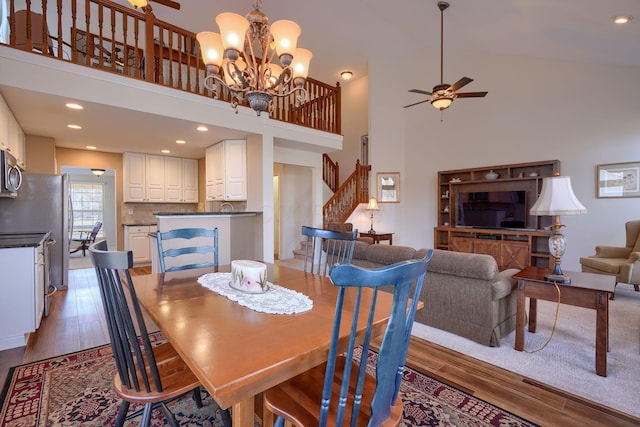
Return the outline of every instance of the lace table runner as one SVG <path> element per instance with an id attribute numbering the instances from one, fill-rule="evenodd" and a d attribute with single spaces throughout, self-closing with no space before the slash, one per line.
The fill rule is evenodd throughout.
<path id="1" fill-rule="evenodd" d="M 313 301 L 307 296 L 301 293 L 268 282 L 269 289 L 264 293 L 257 294 L 245 293 L 232 288 L 229 284 L 232 278 L 231 273 L 209 273 L 198 278 L 198 282 L 203 286 L 245 307 L 261 312 L 272 314 L 293 314 L 305 312 L 312 309 L 313 305 Z"/>

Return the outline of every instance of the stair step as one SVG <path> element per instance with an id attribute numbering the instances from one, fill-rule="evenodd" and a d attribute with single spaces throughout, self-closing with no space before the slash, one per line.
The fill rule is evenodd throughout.
<path id="1" fill-rule="evenodd" d="M 294 259 L 303 260 L 304 262 L 306 254 L 306 250 L 304 249 L 296 249 L 294 250 L 293 251 Z"/>

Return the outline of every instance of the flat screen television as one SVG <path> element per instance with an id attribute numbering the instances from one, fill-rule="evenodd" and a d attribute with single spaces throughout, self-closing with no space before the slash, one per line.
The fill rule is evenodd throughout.
<path id="1" fill-rule="evenodd" d="M 490 191 L 488 192 L 458 192 L 457 208 L 455 225 L 459 227 L 484 228 L 528 229 L 528 224 L 527 191 Z"/>

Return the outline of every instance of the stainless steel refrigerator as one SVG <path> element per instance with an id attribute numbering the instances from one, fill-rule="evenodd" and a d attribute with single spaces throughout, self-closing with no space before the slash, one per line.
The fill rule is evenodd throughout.
<path id="1" fill-rule="evenodd" d="M 59 290 L 68 288 L 69 244 L 72 230 L 72 216 L 69 189 L 69 178 L 67 174 L 58 175 L 36 174 L 24 173 L 22 185 L 19 190 L 16 198 L 0 198 L 0 233 L 18 233 L 51 231 L 51 238 L 56 241 L 50 248 L 50 265 L 49 270 L 50 284 L 54 286 Z"/>

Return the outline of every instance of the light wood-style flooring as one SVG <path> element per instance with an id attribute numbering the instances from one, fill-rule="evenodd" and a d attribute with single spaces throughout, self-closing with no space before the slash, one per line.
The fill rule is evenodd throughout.
<path id="1" fill-rule="evenodd" d="M 640 426 L 640 419 L 588 401 L 491 365 L 421 339 L 412 337 L 407 360 L 407 365 L 466 392 L 543 426 Z M 0 352 L 0 384 L 4 383 L 10 367 L 20 364 L 77 351 L 108 343 L 108 334 L 102 311 L 101 299 L 93 269 L 70 270 L 69 291 L 60 291 L 53 295 L 49 316 L 43 320 L 37 332 L 31 335 L 27 346 Z M 135 268 L 132 274 L 145 274 L 150 272 L 150 267 Z M 150 325 L 149 330 L 156 330 Z"/>

